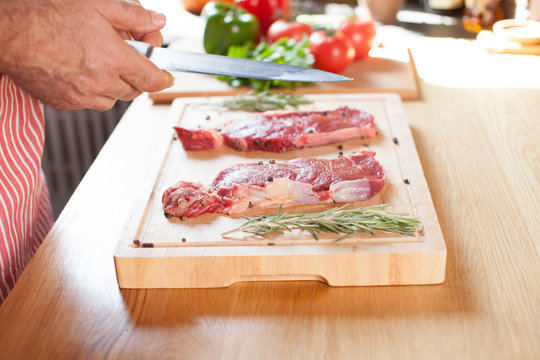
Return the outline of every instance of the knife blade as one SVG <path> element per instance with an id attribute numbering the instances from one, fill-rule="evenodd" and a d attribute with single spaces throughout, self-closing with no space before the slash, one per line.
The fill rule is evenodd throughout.
<path id="1" fill-rule="evenodd" d="M 210 54 L 184 51 L 180 50 L 154 47 L 147 43 L 131 40 L 126 40 L 126 42 L 142 55 L 149 58 L 159 69 L 170 71 L 177 71 L 229 76 L 236 77 L 291 81 L 312 82 L 325 82 L 348 81 L 353 79 L 341 75 L 315 69 L 284 64 L 253 60 Z"/>

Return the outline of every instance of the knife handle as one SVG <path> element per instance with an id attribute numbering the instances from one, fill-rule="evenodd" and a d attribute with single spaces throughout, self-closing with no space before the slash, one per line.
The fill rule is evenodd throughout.
<path id="1" fill-rule="evenodd" d="M 150 57 L 153 48 L 150 44 L 143 42 L 132 40 L 125 40 L 127 43 L 139 53 L 144 56 L 148 58 Z"/>

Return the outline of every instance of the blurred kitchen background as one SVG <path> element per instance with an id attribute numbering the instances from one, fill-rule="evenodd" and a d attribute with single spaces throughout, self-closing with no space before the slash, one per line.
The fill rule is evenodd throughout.
<path id="1" fill-rule="evenodd" d="M 128 107 L 131 102 L 119 101 L 110 111 L 98 112 L 89 110 L 63 111 L 48 107 L 45 108 L 46 131 L 44 152 L 42 165 L 47 177 L 55 219 L 58 216 Z M 368 4 L 374 10 L 385 12 L 393 5 L 399 11 L 392 21 L 381 20 L 386 24 L 378 23 L 377 31 L 389 28 L 399 28 L 399 36 L 455 37 L 474 39 L 477 34 L 465 30 L 462 23 L 466 3 L 473 4 L 480 2 L 494 2 L 505 5 L 509 17 L 527 18 L 531 12 L 540 10 L 540 0 L 359 0 L 362 5 Z M 358 7 L 359 1 L 355 0 L 327 1 L 319 0 L 291 0 L 293 15 L 304 14 L 321 14 L 327 12 L 346 12 Z M 190 11 L 194 17 L 201 5 L 201 0 L 178 0 L 182 7 Z M 151 1 L 141 1 L 148 8 L 154 8 Z M 167 14 L 169 22 L 173 22 L 176 14 Z M 165 42 L 170 41 L 171 34 L 164 32 Z"/>

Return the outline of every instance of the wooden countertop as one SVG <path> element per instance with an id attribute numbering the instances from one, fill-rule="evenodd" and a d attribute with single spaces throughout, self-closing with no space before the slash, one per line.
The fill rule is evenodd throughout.
<path id="1" fill-rule="evenodd" d="M 156 174 L 148 174 L 142 165 L 149 148 L 154 146 L 146 131 L 168 115 L 169 106 L 155 106 L 145 95 L 133 103 L 81 183 L 52 230 L 0 310 L 0 359 L 150 358 L 313 359 L 397 358 L 402 359 L 529 359 L 540 357 L 540 269 L 539 264 L 540 188 L 540 57 L 486 54 L 469 41 L 448 39 L 419 39 L 410 43 L 418 71 L 422 100 L 404 104 L 448 250 L 446 279 L 443 285 L 336 288 L 312 281 L 240 283 L 221 289 L 155 290 L 119 290 L 112 255 L 124 228 L 134 196 L 146 190 Z"/>

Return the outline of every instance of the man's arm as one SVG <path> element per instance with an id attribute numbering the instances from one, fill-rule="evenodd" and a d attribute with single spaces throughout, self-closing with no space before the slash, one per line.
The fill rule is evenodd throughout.
<path id="1" fill-rule="evenodd" d="M 169 73 L 160 70 L 149 60 L 135 52 L 123 39 L 129 36 L 159 46 L 162 40 L 159 30 L 166 24 L 164 15 L 146 10 L 137 1 L 121 0 L 0 0 L 0 73 L 6 73 L 30 93 L 47 104 L 60 109 L 88 108 L 102 110 L 110 109 L 118 99 L 131 100 L 144 91 L 153 92 L 172 86 L 174 79 Z"/>

